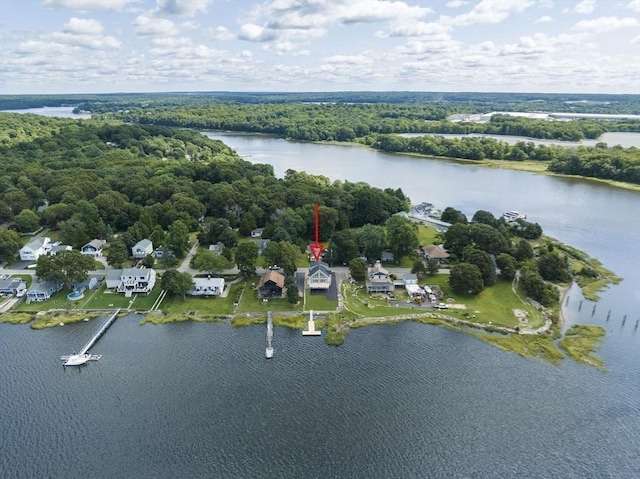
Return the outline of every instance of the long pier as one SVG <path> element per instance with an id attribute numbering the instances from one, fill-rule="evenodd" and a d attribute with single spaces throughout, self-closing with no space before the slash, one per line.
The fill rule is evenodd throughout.
<path id="1" fill-rule="evenodd" d="M 272 343 L 273 337 L 273 324 L 272 313 L 269 311 L 267 314 L 267 341 L 266 354 L 266 358 L 270 359 L 273 358 L 274 350 Z"/>
<path id="2" fill-rule="evenodd" d="M 120 308 L 118 308 L 112 314 L 93 335 L 78 353 L 66 356 L 61 356 L 61 360 L 65 361 L 64 366 L 73 366 L 85 364 L 88 360 L 98 360 L 102 356 L 88 354 L 89 349 L 95 344 L 113 323 L 117 317 L 118 313 L 120 312 Z"/>

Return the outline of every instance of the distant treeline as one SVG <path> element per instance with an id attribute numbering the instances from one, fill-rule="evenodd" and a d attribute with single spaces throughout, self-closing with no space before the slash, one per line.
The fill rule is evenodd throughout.
<path id="1" fill-rule="evenodd" d="M 472 92 L 375 92 L 363 91 L 359 92 L 192 92 L 62 95 L 0 95 L 0 109 L 14 109 L 47 106 L 75 105 L 84 110 L 95 112 L 106 112 L 138 107 L 150 108 L 192 105 L 207 105 L 219 103 L 258 104 L 289 103 L 321 103 L 374 104 L 384 103 L 395 104 L 428 104 L 445 108 L 452 113 L 483 113 L 491 111 L 542 111 L 594 113 L 640 114 L 640 95 L 590 94 L 494 93 Z"/>
<path id="2" fill-rule="evenodd" d="M 460 134 L 475 133 L 524 136 L 533 138 L 577 141 L 587 138 L 596 139 L 606 131 L 640 131 L 640 121 L 626 120 L 599 120 L 547 121 L 500 115 L 494 115 L 489 123 L 474 123 L 452 122 L 444 119 L 452 112 L 444 107 L 427 104 L 418 105 L 374 104 L 311 104 L 290 103 L 250 105 L 228 104 L 153 109 L 145 108 L 128 109 L 108 116 L 129 122 L 205 129 L 226 130 L 273 134 L 303 141 L 352 141 L 370 134 L 383 133 L 427 133 Z"/>
<path id="3" fill-rule="evenodd" d="M 489 138 L 446 138 L 439 136 L 424 136 L 407 138 L 396 135 L 374 135 L 366 138 L 365 144 L 383 151 L 476 160 L 488 159 L 518 161 L 537 161 L 549 163 L 548 170 L 557 173 L 575 175 L 640 184 L 640 151 L 636 148 L 624 149 L 620 147 L 607 148 L 605 144 L 599 144 L 595 147 L 585 147 L 569 148 L 553 145 L 537 145 L 532 142 L 520 142 L 512 145 Z"/>

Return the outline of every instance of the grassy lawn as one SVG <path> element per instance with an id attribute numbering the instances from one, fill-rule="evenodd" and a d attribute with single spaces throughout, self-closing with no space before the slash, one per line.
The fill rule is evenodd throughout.
<path id="1" fill-rule="evenodd" d="M 124 294 L 120 293 L 107 292 L 106 287 L 106 283 L 105 281 L 98 290 L 89 294 L 85 293 L 85 298 L 77 302 L 80 307 L 87 309 L 97 309 L 104 310 L 121 308 L 125 309 L 129 307 L 130 300 L 134 298 L 125 298 Z"/>
<path id="2" fill-rule="evenodd" d="M 441 239 L 441 235 L 436 229 L 436 228 L 423 225 L 418 225 L 418 239 L 420 245 L 425 246 L 432 244 L 439 244 L 443 241 Z"/>
<path id="3" fill-rule="evenodd" d="M 19 311 L 47 311 L 51 309 L 74 309 L 80 307 L 81 301 L 69 301 L 66 296 L 71 292 L 64 288 L 62 290 L 56 293 L 48 300 L 41 302 L 32 302 L 28 305 L 26 301 L 20 304 L 17 309 Z"/>
<path id="4" fill-rule="evenodd" d="M 305 292 L 305 298 L 306 302 L 305 307 L 306 310 L 323 311 L 335 311 L 339 305 L 337 301 L 328 301 L 324 295 L 311 295 L 308 288 Z"/>
<path id="5" fill-rule="evenodd" d="M 380 317 L 398 315 L 412 313 L 417 312 L 410 307 L 405 308 L 401 307 L 390 306 L 385 298 L 380 295 L 369 295 L 362 286 L 347 284 L 343 284 L 343 295 L 345 303 L 345 307 L 350 311 L 362 317 Z"/>
<path id="6" fill-rule="evenodd" d="M 240 300 L 237 312 L 240 313 L 263 312 L 272 311 L 302 311 L 303 307 L 303 302 L 299 300 L 298 304 L 294 305 L 288 302 L 287 298 L 270 299 L 266 302 L 265 302 L 257 297 L 257 291 L 252 288 L 252 283 L 251 281 L 247 281 L 244 286 L 243 294 Z M 253 282 L 253 283 L 257 284 L 257 277 Z"/>
<path id="7" fill-rule="evenodd" d="M 232 285 L 229 293 L 226 298 L 212 297 L 207 298 L 203 297 L 195 297 L 187 296 L 185 301 L 181 296 L 175 297 L 167 296 L 161 304 L 161 310 L 166 314 L 171 314 L 186 313 L 192 311 L 196 311 L 198 316 L 203 315 L 229 315 L 234 313 L 234 303 L 239 295 L 237 293 L 241 292 L 244 287 L 244 283 L 237 283 Z"/>
<path id="8" fill-rule="evenodd" d="M 460 295 L 453 293 L 448 283 L 448 275 L 436 275 L 420 281 L 421 284 L 432 285 L 437 285 L 442 291 L 445 299 L 454 298 L 456 304 L 465 304 L 467 310 L 458 310 L 475 316 L 474 322 L 510 327 L 518 326 L 519 322 L 513 311 L 514 309 L 525 310 L 528 314 L 529 322 L 527 327 L 534 328 L 541 327 L 544 323 L 544 319 L 538 311 L 528 302 L 513 293 L 510 281 L 499 280 L 494 286 L 486 288 L 478 295 Z M 456 309 L 449 309 L 446 314 L 452 313 Z"/>

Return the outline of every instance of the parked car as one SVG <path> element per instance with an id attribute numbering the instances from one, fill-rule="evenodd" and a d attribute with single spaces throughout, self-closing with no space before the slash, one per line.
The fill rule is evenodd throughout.
<path id="1" fill-rule="evenodd" d="M 440 303 L 436 305 L 436 308 L 441 309 L 447 309 L 449 308 L 447 304 L 445 303 Z"/>

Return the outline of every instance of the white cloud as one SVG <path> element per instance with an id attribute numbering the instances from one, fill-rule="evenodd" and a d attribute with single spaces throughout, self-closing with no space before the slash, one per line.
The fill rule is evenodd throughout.
<path id="1" fill-rule="evenodd" d="M 210 37 L 214 40 L 221 41 L 231 40 L 236 36 L 230 32 L 226 27 L 222 26 L 218 26 L 218 27 L 210 29 L 209 30 Z"/>
<path id="2" fill-rule="evenodd" d="M 211 4 L 212 0 L 157 0 L 157 8 L 155 12 L 161 15 L 173 15 L 193 17 L 199 12 L 206 12 L 209 5 Z"/>
<path id="3" fill-rule="evenodd" d="M 451 32 L 451 27 L 435 22 L 399 22 L 397 23 L 393 23 L 387 31 L 380 31 L 376 32 L 376 36 L 381 38 L 394 37 L 411 37 L 420 36 L 435 35 Z"/>
<path id="4" fill-rule="evenodd" d="M 440 17 L 439 22 L 445 25 L 460 26 L 469 26 L 477 24 L 489 24 L 498 23 L 504 20 L 514 13 L 519 13 L 535 3 L 531 0 L 513 0 L 509 1 L 501 0 L 481 0 L 473 9 L 467 13 L 458 15 L 453 17 L 445 16 Z"/>
<path id="5" fill-rule="evenodd" d="M 304 2 L 297 0 L 274 0 L 255 8 L 251 13 L 253 20 L 241 26 L 238 38 L 249 41 L 262 42 L 275 42 L 274 49 L 267 45 L 263 47 L 283 52 L 296 50 L 308 45 L 311 41 L 325 36 L 329 28 L 334 25 L 342 25 L 347 26 L 357 24 L 386 22 L 392 25 L 391 31 L 398 30 L 394 33 L 379 32 L 377 36 L 400 36 L 399 29 L 408 27 L 398 27 L 398 25 L 416 25 L 416 21 L 434 12 L 430 7 L 412 6 L 403 1 L 373 0 L 308 0 Z"/>
<path id="6" fill-rule="evenodd" d="M 239 39 L 255 42 L 264 42 L 273 40 L 277 37 L 277 33 L 274 31 L 252 23 L 241 25 L 241 27 L 238 36 Z"/>
<path id="7" fill-rule="evenodd" d="M 134 19 L 133 24 L 136 34 L 140 36 L 173 36 L 179 34 L 179 29 L 173 21 L 156 17 L 146 14 L 141 14 Z"/>
<path id="8" fill-rule="evenodd" d="M 596 2 L 596 0 L 584 0 L 579 3 L 573 8 L 572 12 L 580 14 L 589 14 L 593 12 L 595 8 Z"/>
<path id="9" fill-rule="evenodd" d="M 640 44 L 640 35 L 637 36 L 629 42 L 629 45 L 635 45 Z"/>
<path id="10" fill-rule="evenodd" d="M 545 23 L 552 22 L 553 20 L 551 16 L 545 15 L 547 16 L 543 16 L 534 21 L 533 23 L 537 24 L 538 23 Z"/>
<path id="11" fill-rule="evenodd" d="M 640 0 L 631 0 L 626 6 L 627 9 L 631 9 L 632 11 L 640 13 Z"/>
<path id="12" fill-rule="evenodd" d="M 64 25 L 63 32 L 71 34 L 86 34 L 91 35 L 96 34 L 100 34 L 103 32 L 103 28 L 100 22 L 96 20 L 92 19 L 81 19 L 73 17 Z"/>
<path id="13" fill-rule="evenodd" d="M 68 9 L 83 12 L 102 10 L 111 11 L 121 11 L 129 4 L 133 4 L 140 3 L 141 0 L 43 0 L 41 5 L 45 7 L 59 9 Z"/>
<path id="14" fill-rule="evenodd" d="M 460 0 L 452 0 L 448 2 L 447 1 L 446 6 L 448 8 L 458 8 L 469 3 L 468 1 Z"/>
<path id="15" fill-rule="evenodd" d="M 571 28 L 578 30 L 588 31 L 596 33 L 601 33 L 615 29 L 633 27 L 638 26 L 638 19 L 631 17 L 626 17 L 622 18 L 616 17 L 601 17 L 591 20 L 584 20 L 577 23 Z"/>
<path id="16" fill-rule="evenodd" d="M 50 36 L 57 42 L 69 45 L 81 47 L 94 50 L 111 49 L 119 49 L 121 46 L 121 42 L 112 36 L 108 36 L 85 34 L 80 34 L 61 32 L 55 32 Z"/>

